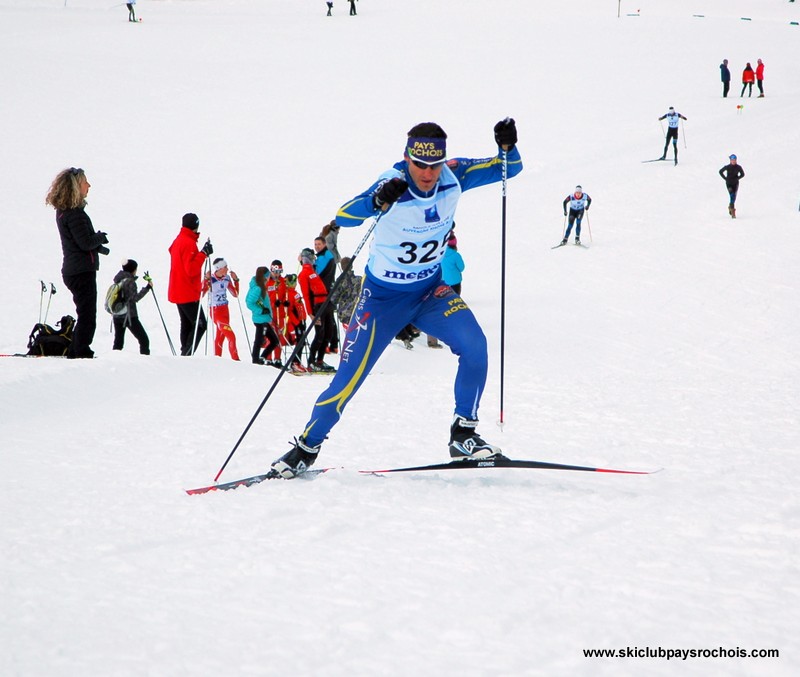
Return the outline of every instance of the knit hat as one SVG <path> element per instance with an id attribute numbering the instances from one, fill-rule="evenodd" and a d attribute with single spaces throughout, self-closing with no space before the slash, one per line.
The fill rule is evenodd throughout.
<path id="1" fill-rule="evenodd" d="M 313 264 L 316 258 L 315 252 L 309 248 L 304 248 L 300 253 L 301 263 L 306 264 Z"/>
<path id="2" fill-rule="evenodd" d="M 196 214 L 192 213 L 186 213 L 182 218 L 182 226 L 194 231 L 196 231 L 199 227 L 199 219 Z"/>
<path id="3" fill-rule="evenodd" d="M 136 261 L 132 259 L 128 259 L 124 261 L 123 260 L 122 269 L 124 271 L 132 274 L 138 269 L 138 265 Z"/>
<path id="4" fill-rule="evenodd" d="M 212 266 L 213 272 L 217 272 L 228 265 L 224 258 L 218 258 L 214 260 Z"/>

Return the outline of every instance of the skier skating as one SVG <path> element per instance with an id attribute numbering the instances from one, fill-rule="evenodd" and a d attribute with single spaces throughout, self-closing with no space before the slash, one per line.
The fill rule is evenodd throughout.
<path id="1" fill-rule="evenodd" d="M 341 207 L 335 220 L 342 227 L 358 226 L 371 217 L 381 215 L 372 242 L 362 291 L 343 341 L 339 369 L 329 387 L 318 398 L 307 424 L 293 448 L 272 464 L 272 471 L 288 480 L 304 472 L 316 461 L 321 445 L 376 362 L 398 331 L 409 323 L 443 340 L 459 358 L 455 384 L 455 413 L 450 432 L 449 452 L 452 459 L 474 459 L 498 457 L 502 450 L 484 441 L 477 433 L 478 410 L 488 370 L 487 340 L 466 302 L 441 280 L 441 263 L 461 192 L 502 180 L 504 167 L 511 178 L 522 170 L 514 120 L 507 119 L 495 124 L 494 133 L 499 152 L 496 156 L 482 159 L 456 158 L 447 161 L 445 132 L 437 123 L 419 123 L 408 132 L 403 160 L 381 175 L 376 183 Z"/>
<path id="2" fill-rule="evenodd" d="M 660 121 L 666 119 L 668 124 L 668 127 L 663 154 L 660 159 L 665 161 L 670 141 L 672 139 L 674 155 L 674 164 L 678 165 L 678 150 L 677 145 L 680 120 L 688 120 L 685 116 L 675 111 L 674 107 L 670 107 L 665 115 L 658 118 Z"/>
<path id="3" fill-rule="evenodd" d="M 738 192 L 739 180 L 745 176 L 743 168 L 738 163 L 737 155 L 733 154 L 729 156 L 729 164 L 723 167 L 719 170 L 719 174 L 725 181 L 729 196 L 729 204 L 728 209 L 730 217 L 736 219 L 736 214 L 735 203 Z"/>
<path id="4" fill-rule="evenodd" d="M 588 211 L 592 201 L 590 196 L 582 191 L 582 187 L 577 185 L 574 192 L 563 200 L 562 207 L 563 205 L 564 216 L 567 216 L 567 205 L 569 205 L 568 227 L 560 245 L 567 245 L 569 238 L 574 224 L 575 227 L 575 244 L 580 246 L 581 223 L 585 212 Z"/>

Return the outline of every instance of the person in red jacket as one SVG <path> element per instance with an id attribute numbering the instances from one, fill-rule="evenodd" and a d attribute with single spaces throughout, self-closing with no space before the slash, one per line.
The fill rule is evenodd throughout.
<path id="1" fill-rule="evenodd" d="M 743 97 L 745 90 L 749 87 L 748 97 L 752 96 L 752 89 L 755 79 L 755 73 L 752 68 L 751 64 L 748 61 L 743 72 L 742 78 L 743 86 L 740 94 L 740 98 Z"/>
<path id="2" fill-rule="evenodd" d="M 209 239 L 200 251 L 196 245 L 199 238 L 199 220 L 196 214 L 188 213 L 183 216 L 181 230 L 169 248 L 171 262 L 168 292 L 168 300 L 177 305 L 181 324 L 180 335 L 182 356 L 193 355 L 206 329 L 207 321 L 200 305 L 203 266 L 214 250 Z M 192 336 L 196 336 L 194 345 L 192 341 Z"/>
<path id="3" fill-rule="evenodd" d="M 306 248 L 301 251 L 298 259 L 303 266 L 298 276 L 298 281 L 308 315 L 312 318 L 327 299 L 327 289 L 324 283 L 314 269 L 315 254 L 310 248 Z M 334 368 L 324 362 L 325 348 L 329 344 L 331 334 L 335 330 L 332 309 L 330 303 L 322 316 L 315 321 L 315 335 L 310 347 L 309 362 L 309 370 L 316 372 L 335 372 Z"/>
<path id="4" fill-rule="evenodd" d="M 759 91 L 760 92 L 758 98 L 764 98 L 763 80 L 764 78 L 764 65 L 761 59 L 757 59 L 757 67 L 755 73 L 756 80 Z"/>
<path id="5" fill-rule="evenodd" d="M 268 359 L 274 366 L 281 367 L 282 345 L 289 345 L 285 335 L 285 327 L 288 304 L 285 278 L 283 276 L 283 263 L 276 258 L 270 265 L 270 274 L 267 285 L 267 290 L 273 310 L 273 326 L 280 341 L 278 345 Z"/>

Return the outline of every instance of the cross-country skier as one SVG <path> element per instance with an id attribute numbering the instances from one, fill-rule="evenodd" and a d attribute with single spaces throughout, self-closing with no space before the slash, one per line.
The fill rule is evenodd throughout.
<path id="1" fill-rule="evenodd" d="M 563 201 L 563 211 L 565 216 L 567 216 L 567 206 L 569 203 L 569 211 L 568 226 L 561 244 L 566 245 L 570 236 L 574 224 L 575 226 L 575 244 L 580 245 L 581 222 L 585 211 L 588 211 L 592 201 L 590 196 L 582 191 L 581 185 L 577 185 L 573 194 L 567 196 Z"/>
<path id="2" fill-rule="evenodd" d="M 727 189 L 729 194 L 729 203 L 728 210 L 731 218 L 736 218 L 735 203 L 738 191 L 739 184 L 739 180 L 745 176 L 743 168 L 738 163 L 737 155 L 733 154 L 729 156 L 729 164 L 723 167 L 719 171 L 719 175 L 725 180 Z"/>
<path id="3" fill-rule="evenodd" d="M 228 298 L 228 291 L 236 298 L 239 294 L 239 279 L 235 272 L 229 270 L 227 262 L 222 258 L 215 258 L 212 264 L 212 272 L 205 280 L 202 290 L 203 294 L 210 291 L 210 314 L 216 330 L 214 348 L 216 357 L 222 355 L 223 342 L 227 339 L 230 355 L 233 360 L 239 361 L 236 338 L 230 323 L 230 316 Z"/>
<path id="4" fill-rule="evenodd" d="M 677 146 L 678 140 L 678 134 L 680 119 L 687 120 L 685 116 L 675 111 L 674 107 L 670 107 L 665 115 L 658 118 L 660 120 L 667 119 L 668 125 L 664 150 L 660 160 L 665 160 L 670 139 L 672 139 L 674 154 L 674 162 L 676 166 L 678 162 L 678 150 Z"/>
<path id="5" fill-rule="evenodd" d="M 134 259 L 127 259 L 113 279 L 114 283 L 121 283 L 121 292 L 126 308 L 124 314 L 113 316 L 114 333 L 113 350 L 122 350 L 124 346 L 124 339 L 126 328 L 130 330 L 139 343 L 140 355 L 150 355 L 149 338 L 138 316 L 137 304 L 152 288 L 152 281 L 145 275 L 147 283 L 141 290 L 137 290 L 136 284 L 138 264 Z"/>
<path id="6" fill-rule="evenodd" d="M 131 0 L 125 4 L 129 12 L 129 22 L 137 22 L 135 14 L 135 8 L 136 0 Z"/>
<path id="7" fill-rule="evenodd" d="M 442 339 L 459 358 L 455 384 L 455 413 L 450 430 L 449 452 L 452 459 L 497 457 L 502 450 L 484 441 L 477 433 L 478 410 L 488 371 L 487 341 L 470 308 L 441 278 L 441 264 L 461 192 L 502 180 L 504 165 L 510 178 L 522 171 L 515 122 L 509 118 L 494 125 L 494 137 L 498 145 L 498 155 L 480 159 L 458 158 L 447 160 L 445 131 L 436 123 L 429 122 L 416 125 L 407 133 L 403 158 L 362 193 L 345 203 L 337 214 L 337 224 L 343 227 L 356 227 L 369 218 L 381 215 L 374 232 L 362 291 L 342 343 L 339 370 L 328 388 L 318 397 L 307 424 L 293 448 L 272 464 L 272 468 L 280 477 L 292 478 L 306 471 L 314 463 L 324 440 L 393 337 L 409 322 Z"/>

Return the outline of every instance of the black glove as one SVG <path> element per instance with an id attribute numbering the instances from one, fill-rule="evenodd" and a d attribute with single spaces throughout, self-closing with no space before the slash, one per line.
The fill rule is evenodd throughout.
<path id="1" fill-rule="evenodd" d="M 567 217 L 567 212 L 565 209 L 563 213 L 565 217 L 566 215 Z"/>
<path id="2" fill-rule="evenodd" d="M 290 301 L 286 300 L 282 302 L 285 308 L 286 306 L 286 308 L 290 307 Z"/>
<path id="3" fill-rule="evenodd" d="M 103 244 L 108 244 L 109 240 L 108 241 L 107 233 L 100 231 L 96 232 L 98 233 L 96 234 L 100 236 L 100 243 Z"/>
<path id="4" fill-rule="evenodd" d="M 106 247 L 102 245 L 101 245 L 95 250 L 99 253 L 103 255 L 108 255 L 111 251 Z"/>
<path id="5" fill-rule="evenodd" d="M 400 178 L 394 178 L 382 184 L 373 197 L 376 208 L 380 208 L 387 204 L 390 205 L 397 201 L 408 188 L 408 183 Z"/>
<path id="6" fill-rule="evenodd" d="M 510 118 L 507 118 L 495 124 L 494 129 L 495 140 L 499 146 L 506 146 L 513 147 L 517 142 L 517 132 L 514 119 Z"/>
<path id="7" fill-rule="evenodd" d="M 213 247 L 209 239 L 204 245 L 201 250 L 207 257 L 210 257 L 213 253 Z"/>

